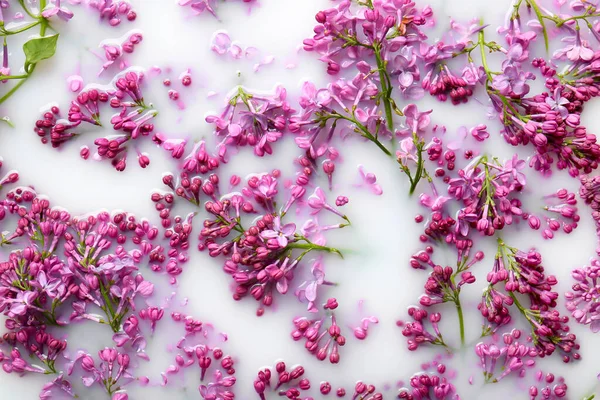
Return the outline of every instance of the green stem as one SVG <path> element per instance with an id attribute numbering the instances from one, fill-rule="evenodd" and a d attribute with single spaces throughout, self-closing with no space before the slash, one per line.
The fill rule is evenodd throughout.
<path id="1" fill-rule="evenodd" d="M 535 14 L 536 14 L 537 18 L 541 25 L 543 34 L 546 51 L 550 50 L 549 49 L 549 39 L 547 30 L 545 24 L 544 20 L 544 16 L 541 11 L 535 0 L 526 0 L 526 3 L 533 9 Z"/>
<path id="2" fill-rule="evenodd" d="M 423 148 L 422 143 L 416 144 L 417 150 L 417 169 L 414 178 L 411 178 L 409 174 L 411 184 L 409 192 L 409 196 L 413 194 L 418 184 L 422 177 L 424 169 Z"/>
<path id="3" fill-rule="evenodd" d="M 456 308 L 458 316 L 461 342 L 461 346 L 464 347 L 465 343 L 465 332 L 464 319 L 463 312 L 460 300 L 460 299 L 458 292 L 455 297 L 455 301 L 454 301 Z"/>
<path id="4" fill-rule="evenodd" d="M 37 19 L 38 17 L 32 13 L 26 5 L 25 6 L 24 0 L 18 0 L 19 3 L 24 10 L 30 17 L 35 18 Z M 45 1 L 44 2 L 45 4 Z"/>
<path id="5" fill-rule="evenodd" d="M 16 30 L 10 30 L 0 29 L 0 36 L 6 36 L 13 35 L 24 32 L 40 24 L 42 20 L 36 20 L 38 21 L 34 22 Z"/>
<path id="6" fill-rule="evenodd" d="M 386 123 L 389 130 L 393 133 L 393 117 L 391 104 L 390 100 L 393 87 L 388 85 L 388 79 L 387 72 L 385 63 L 381 56 L 380 48 L 378 44 L 374 46 L 374 51 L 377 63 L 382 92 L 382 99 L 384 106 L 386 118 Z"/>
<path id="7" fill-rule="evenodd" d="M 27 74 L 19 75 L 4 75 L 0 74 L 0 81 L 6 80 L 25 79 L 29 76 Z"/>
<path id="8" fill-rule="evenodd" d="M 48 26 L 48 22 L 46 19 L 42 19 L 40 20 L 41 24 L 40 31 L 40 36 L 44 37 L 46 32 L 46 30 Z"/>
<path id="9" fill-rule="evenodd" d="M 108 322 L 112 329 L 116 332 L 118 331 L 118 327 L 116 330 L 114 325 L 116 320 L 115 311 L 113 307 L 112 301 L 109 296 L 107 291 L 102 282 L 103 281 L 99 281 L 99 286 L 105 305 L 105 309 L 104 309 L 108 319 Z"/>
<path id="10" fill-rule="evenodd" d="M 482 65 L 487 76 L 488 81 L 491 81 L 493 79 L 492 74 L 488 66 L 487 62 L 487 58 L 485 52 L 485 40 L 484 31 L 483 29 L 479 31 L 478 36 L 478 44 L 480 48 L 481 57 L 482 61 Z"/>
<path id="11" fill-rule="evenodd" d="M 567 22 L 573 20 L 577 20 L 582 19 L 588 21 L 585 19 L 592 17 L 600 17 L 600 13 L 597 13 L 593 14 L 586 14 L 577 16 L 573 16 L 565 19 L 561 19 L 559 20 L 555 17 L 545 17 L 545 18 L 553 21 L 556 25 L 559 28 Z"/>
<path id="12" fill-rule="evenodd" d="M 333 118 L 343 119 L 352 123 L 356 126 L 358 130 L 362 132 L 360 135 L 376 144 L 385 154 L 391 157 L 392 153 L 374 136 L 372 135 L 366 127 L 354 118 L 349 117 L 338 113 L 333 114 Z"/>
<path id="13" fill-rule="evenodd" d="M 311 251 L 314 250 L 321 251 L 325 251 L 330 253 L 334 253 L 338 255 L 342 258 L 344 258 L 342 254 L 338 249 L 330 247 L 323 246 L 311 243 L 299 243 L 295 242 L 297 243 L 289 243 L 286 248 L 289 249 L 302 249 Z"/>
<path id="14" fill-rule="evenodd" d="M 9 97 L 13 94 L 25 83 L 27 79 L 23 79 L 15 85 L 12 89 L 3 96 L 0 99 L 0 104 L 4 103 Z"/>

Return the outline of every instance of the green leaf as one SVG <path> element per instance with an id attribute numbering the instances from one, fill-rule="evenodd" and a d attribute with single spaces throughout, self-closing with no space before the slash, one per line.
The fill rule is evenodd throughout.
<path id="1" fill-rule="evenodd" d="M 15 127 L 11 120 L 8 116 L 7 116 L 0 118 L 0 121 L 5 123 L 9 125 L 12 129 L 13 128 Z"/>
<path id="2" fill-rule="evenodd" d="M 25 64 L 25 72 L 30 73 L 33 67 L 40 61 L 50 58 L 55 54 L 59 35 L 55 34 L 56 35 L 35 38 L 28 41 L 22 46 L 26 57 Z"/>

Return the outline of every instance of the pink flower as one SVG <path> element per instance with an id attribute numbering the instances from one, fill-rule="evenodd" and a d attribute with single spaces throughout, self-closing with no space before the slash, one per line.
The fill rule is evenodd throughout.
<path id="1" fill-rule="evenodd" d="M 327 106 L 331 103 L 331 97 L 330 92 L 326 89 L 321 89 L 317 90 L 315 85 L 311 82 L 308 81 L 303 84 L 302 89 L 302 94 L 300 97 L 299 102 L 302 108 L 306 110 L 317 110 Z"/>
<path id="2" fill-rule="evenodd" d="M 56 15 L 60 18 L 66 21 L 70 20 L 73 16 L 73 14 L 70 10 L 65 7 L 61 7 L 61 0 L 55 0 L 54 4 L 51 3 L 46 6 L 41 15 L 45 18 L 50 18 Z"/>
<path id="3" fill-rule="evenodd" d="M 414 153 L 416 149 L 413 138 L 412 137 L 408 137 L 400 141 L 400 149 L 396 151 L 396 156 L 399 163 L 406 166 L 409 160 L 416 162 L 417 158 Z"/>
<path id="4" fill-rule="evenodd" d="M 365 172 L 363 165 L 359 165 L 358 168 L 359 174 L 362 180 L 367 187 L 376 195 L 382 195 L 383 191 L 380 185 L 376 183 L 378 179 L 374 173 L 369 173 Z"/>
<path id="5" fill-rule="evenodd" d="M 587 47 L 587 43 L 584 44 L 581 39 L 580 32 L 581 31 L 577 30 L 576 35 L 574 39 L 575 43 L 557 51 L 554 53 L 554 57 L 559 58 L 563 58 L 566 56 L 570 61 L 575 62 L 583 60 L 584 61 L 590 61 L 594 56 L 594 52 L 591 48 Z"/>
<path id="6" fill-rule="evenodd" d="M 267 239 L 276 239 L 278 243 L 281 248 L 285 248 L 288 243 L 288 238 L 292 238 L 296 230 L 296 225 L 293 223 L 289 223 L 282 226 L 280 217 L 278 216 L 273 219 L 273 230 L 265 230 L 260 234 L 262 238 Z"/>
<path id="7" fill-rule="evenodd" d="M 326 199 L 324 191 L 319 187 L 317 187 L 312 195 L 309 197 L 308 202 L 309 206 L 314 210 L 311 214 L 316 214 L 326 207 L 327 203 L 326 204 Z"/>
<path id="8" fill-rule="evenodd" d="M 27 311 L 31 306 L 37 297 L 37 292 L 26 291 L 28 292 L 19 291 L 16 298 L 12 301 L 12 305 L 10 309 L 10 313 L 14 315 L 25 315 Z"/>
<path id="9" fill-rule="evenodd" d="M 429 125 L 431 121 L 429 114 L 431 114 L 432 110 L 420 112 L 415 104 L 410 104 L 404 108 L 403 112 L 406 118 L 406 124 L 410 131 L 409 133 L 416 133 L 423 132 Z"/>
<path id="10" fill-rule="evenodd" d="M 313 262 L 311 269 L 312 279 L 306 281 L 300 286 L 296 292 L 296 295 L 300 301 L 306 300 L 308 303 L 307 310 L 310 312 L 317 312 L 318 310 L 315 304 L 317 298 L 319 286 L 325 284 L 325 274 L 323 269 L 322 256 Z"/>

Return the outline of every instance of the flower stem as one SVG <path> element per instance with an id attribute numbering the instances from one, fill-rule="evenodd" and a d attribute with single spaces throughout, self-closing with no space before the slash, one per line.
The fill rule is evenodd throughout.
<path id="1" fill-rule="evenodd" d="M 321 251 L 325 251 L 330 253 L 334 253 L 338 255 L 343 258 L 342 253 L 338 249 L 331 247 L 323 246 L 312 243 L 299 243 L 290 243 L 287 245 L 287 249 L 303 249 L 311 251 L 314 250 Z"/>
<path id="2" fill-rule="evenodd" d="M 488 82 L 492 81 L 493 77 L 491 72 L 487 63 L 487 58 L 485 52 L 485 43 L 486 45 L 485 38 L 484 29 L 481 29 L 478 33 L 478 43 L 480 50 L 482 65 L 487 76 L 487 78 Z"/>
<path id="3" fill-rule="evenodd" d="M 369 131 L 365 126 L 354 118 L 336 112 L 332 113 L 332 118 L 341 119 L 345 120 L 352 123 L 356 126 L 357 133 L 376 144 L 385 154 L 391 157 L 392 153 L 372 134 Z"/>
<path id="4" fill-rule="evenodd" d="M 40 24 L 42 20 L 38 20 L 35 22 L 31 22 L 33 23 L 24 26 L 15 30 L 6 30 L 2 28 L 0 28 L 0 36 L 6 36 L 13 35 L 24 32 Z"/>
<path id="5" fill-rule="evenodd" d="M 541 25 L 544 39 L 545 47 L 546 51 L 549 51 L 549 38 L 547 30 L 545 25 L 544 18 L 544 17 L 538 5 L 535 0 L 526 0 L 527 5 L 531 7 L 536 15 L 537 18 Z"/>
<path id="6" fill-rule="evenodd" d="M 381 97 L 383 102 L 385 111 L 387 128 L 393 133 L 393 117 L 391 103 L 390 99 L 393 88 L 389 83 L 389 76 L 388 78 L 385 62 L 381 56 L 381 49 L 379 45 L 374 45 L 374 51 L 376 59 L 378 70 L 381 87 L 382 95 Z"/>
<path id="7" fill-rule="evenodd" d="M 455 297 L 455 304 L 458 316 L 461 342 L 461 347 L 464 347 L 465 343 L 465 334 L 464 319 L 463 312 L 460 300 L 458 293 Z"/>
<path id="8" fill-rule="evenodd" d="M 3 96 L 0 99 L 0 104 L 4 103 L 7 99 L 13 95 L 26 81 L 26 78 L 24 78 L 18 82 L 13 88 Z"/>
<path id="9" fill-rule="evenodd" d="M 417 186 L 423 175 L 424 168 L 423 149 L 423 143 L 419 143 L 416 145 L 417 149 L 417 167 L 414 178 L 411 178 L 409 174 L 411 184 L 409 192 L 409 196 L 413 194 Z"/>

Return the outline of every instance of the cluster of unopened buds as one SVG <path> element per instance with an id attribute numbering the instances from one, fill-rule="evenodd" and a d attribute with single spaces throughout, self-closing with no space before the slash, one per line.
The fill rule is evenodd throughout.
<path id="1" fill-rule="evenodd" d="M 53 106 L 36 122 L 34 130 L 41 139 L 42 143 L 49 143 L 56 149 L 85 133 L 87 124 L 98 127 L 102 126 L 101 119 L 101 111 L 108 106 L 119 112 L 111 117 L 110 122 L 113 128 L 118 134 L 96 139 L 94 143 L 97 151 L 93 154 L 87 145 L 82 146 L 80 152 L 81 157 L 87 160 L 90 156 L 97 160 L 110 160 L 113 166 L 119 171 L 123 171 L 127 165 L 127 158 L 130 146 L 137 140 L 151 134 L 154 130 L 153 119 L 159 113 L 150 106 L 146 104 L 143 97 L 141 87 L 144 76 L 143 72 L 137 72 L 132 68 L 115 77 L 113 85 L 105 89 L 97 89 L 91 86 L 84 88 L 70 104 L 67 119 L 60 119 L 61 112 L 58 106 Z M 143 168 L 148 166 L 150 162 L 148 155 L 136 149 L 139 166 Z"/>
<path id="2" fill-rule="evenodd" d="M 130 2 L 127 0 L 84 0 L 88 5 L 91 8 L 98 12 L 101 20 L 106 20 L 112 27 L 120 25 L 123 19 L 125 19 L 130 22 L 135 21 L 137 17 L 137 13 L 131 6 Z"/>
<path id="3" fill-rule="evenodd" d="M 330 311 L 330 315 L 326 315 L 316 319 L 301 317 L 295 318 L 293 322 L 294 326 L 292 333 L 292 338 L 296 341 L 304 341 L 305 348 L 310 353 L 315 355 L 317 359 L 321 361 L 329 359 L 330 363 L 335 364 L 339 363 L 340 359 L 339 348 L 346 344 L 346 338 L 342 334 L 341 328 L 337 323 L 335 315 L 333 311 L 339 306 L 335 298 L 329 298 L 323 307 L 324 312 Z"/>
<path id="4" fill-rule="evenodd" d="M 295 366 L 288 371 L 285 362 L 281 361 L 275 365 L 276 378 L 271 368 L 266 368 L 258 372 L 258 375 L 254 382 L 254 388 L 261 400 L 266 400 L 265 393 L 268 391 L 272 391 L 293 400 L 299 400 L 302 392 L 310 389 L 311 385 L 309 380 L 303 377 L 305 371 L 302 366 Z M 272 379 L 274 382 L 272 385 Z"/>
<path id="5" fill-rule="evenodd" d="M 461 291 L 470 290 L 476 282 L 488 282 L 476 307 L 484 323 L 475 350 L 485 383 L 498 383 L 511 375 L 526 378 L 541 358 L 558 353 L 566 363 L 580 359 L 580 345 L 565 316 L 559 312 L 558 279 L 544 268 L 538 250 L 523 251 L 506 244 L 499 234 L 511 235 L 520 225 L 539 231 L 545 240 L 573 232 L 580 224 L 580 210 L 571 188 L 542 194 L 542 209 L 532 211 L 528 168 L 546 176 L 562 169 L 580 180 L 579 196 L 589 205 L 600 236 L 600 178 L 591 174 L 599 167 L 600 147 L 595 136 L 581 122 L 586 103 L 600 95 L 600 54 L 590 43 L 600 42 L 599 12 L 594 1 L 555 2 L 552 6 L 541 0 L 514 0 L 497 42 L 485 38 L 492 29 L 477 20 L 464 25 L 452 19 L 449 32 L 433 43 L 425 33 L 435 22 L 432 9 L 409 0 L 340 0 L 317 14 L 312 37 L 303 41 L 303 50 L 317 54 L 332 80 L 322 88 L 307 80 L 296 103 L 282 85 L 265 94 L 239 86 L 228 95 L 223 110 L 205 117 L 215 136 L 210 139 L 173 138 L 155 131 L 153 120 L 157 113 L 142 95 L 144 73 L 129 67 L 124 57 L 143 40 L 135 30 L 119 40 L 102 42 L 104 70 L 121 69 L 109 86 L 89 85 L 78 91 L 65 116 L 53 105 L 36 123 L 34 130 L 43 142 L 59 148 L 93 128 L 100 129 L 106 108 L 115 110 L 109 121 L 116 134 L 95 139 L 95 151 L 83 145 L 80 157 L 109 160 L 118 171 L 126 169 L 128 152 L 134 149 L 142 169 L 151 162 L 135 141 L 148 135 L 175 160 L 175 169 L 161 177 L 166 189 L 150 195 L 161 222 L 157 227 L 126 212 L 101 212 L 75 218 L 29 188 L 13 188 L 0 202 L 0 224 L 17 223 L 2 233 L 0 246 L 17 246 L 0 264 L 0 309 L 7 319 L 0 361 L 6 373 L 59 374 L 43 388 L 42 398 L 49 398 L 56 389 L 72 396 L 69 380 L 75 372 L 86 386 L 101 386 L 113 400 L 127 400 L 124 387 L 135 379 L 148 385 L 149 377 L 134 378 L 130 354 L 147 361 L 146 340 L 164 322 L 166 307 L 149 303 L 155 285 L 145 278 L 143 267 L 164 275 L 175 285 L 193 249 L 218 260 L 231 280 L 234 301 L 252 297 L 258 304 L 258 317 L 285 295 L 295 296 L 307 312 L 294 320 L 291 337 L 319 360 L 340 363 L 340 348 L 347 344 L 336 298 L 330 297 L 326 258 L 343 253 L 327 243 L 326 232 L 350 226 L 349 217 L 340 210 L 350 199 L 333 191 L 344 183 L 338 177 L 348 136 L 368 142 L 387 156 L 390 168 L 406 175 L 409 195 L 419 190 L 418 202 L 424 211 L 414 219 L 423 225 L 421 248 L 407 261 L 411 268 L 426 272 L 417 306 L 409 306 L 407 319 L 397 322 L 411 352 L 425 346 L 442 346 L 449 354 L 468 347 Z M 186 331 L 174 347 L 174 361 L 162 375 L 162 385 L 168 385 L 171 376 L 197 364 L 200 378 L 199 393 L 204 400 L 233 400 L 237 360 L 223 352 L 210 325 L 176 311 L 170 319 Z M 480 124 L 449 134 L 444 126 L 433 124 L 434 112 L 412 103 L 428 94 L 441 102 L 480 107 L 471 100 L 479 89 L 484 92 L 490 118 L 501 125 L 500 134 L 510 146 L 528 146 L 530 154 L 502 160 L 482 149 L 496 129 Z M 593 259 L 588 266 L 572 270 L 574 285 L 564 298 L 574 321 L 600 331 L 600 261 Z M 290 368 L 282 361 L 258 372 L 253 389 L 261 400 L 271 395 L 299 400 L 316 391 L 302 366 Z M 249 146 L 257 157 L 272 155 L 289 137 L 296 144 L 295 177 L 284 177 L 281 169 L 224 178 L 220 168 Z M 84 319 L 111 327 L 115 347 L 99 351 L 97 359 L 83 351 L 68 361 L 67 341 L 50 331 Z M 460 400 L 444 364 L 437 363 L 434 370 L 417 373 L 396 396 L 401 399 Z M 112 27 L 137 18 L 129 3 L 122 0 L 87 0 Z M 538 372 L 528 394 L 531 399 L 566 398 L 565 380 Z M 239 58 L 244 51 L 223 32 L 214 35 L 211 50 Z M 359 186 L 381 196 L 384 191 L 369 165 L 358 166 Z M 456 308 L 461 347 L 457 347 L 444 329 L 448 320 L 442 309 L 450 304 Z M 351 391 L 353 400 L 382 400 L 384 395 L 373 385 L 358 382 Z M 179 5 L 198 15 L 206 11 L 216 17 L 216 0 L 179 0 Z M 69 20 L 73 15 L 56 0 L 41 11 L 40 24 L 55 16 Z M 364 340 L 377 317 L 363 317 L 349 329 L 357 340 Z M 485 270 L 480 242 L 497 239 L 497 251 Z M 319 394 L 345 397 L 346 390 L 321 381 Z M 165 77 L 169 98 L 184 110 L 178 87 Z M 12 80 L 5 40 L 0 82 Z M 19 176 L 11 171 L 0 180 L 0 188 L 12 186 Z M 185 88 L 192 84 L 190 68 L 178 80 Z M 438 265 L 438 254 L 448 250 L 453 260 Z M 566 42 L 550 56 L 550 39 Z M 1 18 L 0 36 L 14 35 Z M 518 318 L 528 329 L 513 329 Z M 544 87 L 529 86 L 538 77 Z M 329 226 L 318 221 L 335 219 Z"/>
<path id="6" fill-rule="evenodd" d="M 143 39 L 143 36 L 141 32 L 131 32 L 126 34 L 124 39 L 112 39 L 104 40 L 99 46 L 104 52 L 104 59 L 105 61 L 98 75 L 101 74 L 113 65 L 118 65 L 119 70 L 123 70 L 127 68 L 128 64 L 125 59 L 125 55 L 133 53 L 136 47 L 140 44 Z"/>
<path id="7" fill-rule="evenodd" d="M 425 399 L 438 400 L 460 400 L 461 398 L 457 393 L 455 386 L 445 377 L 446 367 L 444 364 L 438 364 L 437 369 L 435 373 L 426 373 L 417 374 L 409 379 L 410 388 L 401 389 L 397 397 L 400 399 L 411 400 Z"/>
<path id="8" fill-rule="evenodd" d="M 177 341 L 176 348 L 178 353 L 175 357 L 175 361 L 162 375 L 163 385 L 168 384 L 169 376 L 179 373 L 183 369 L 198 366 L 200 370 L 200 385 L 198 389 L 202 398 L 206 400 L 233 400 L 235 396 L 233 390 L 236 381 L 235 374 L 235 362 L 232 356 L 225 354 L 221 348 L 213 344 L 217 340 L 211 327 L 207 327 L 200 321 L 178 312 L 173 312 L 170 319 L 184 326 L 185 333 L 183 337 Z"/>

